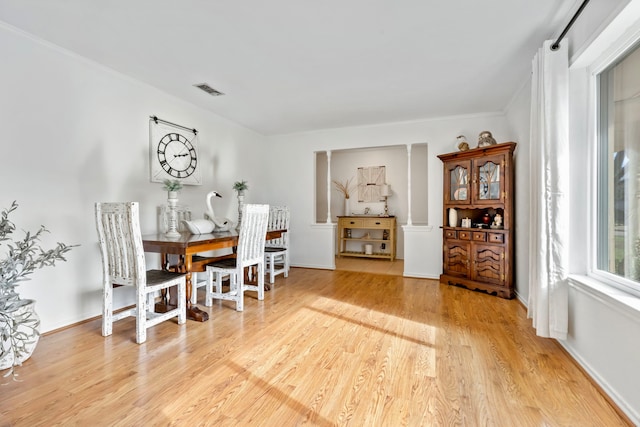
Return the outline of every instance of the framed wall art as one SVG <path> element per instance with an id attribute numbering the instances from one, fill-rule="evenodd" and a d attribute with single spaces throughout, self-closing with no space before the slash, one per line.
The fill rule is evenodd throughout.
<path id="1" fill-rule="evenodd" d="M 150 135 L 150 182 L 162 182 L 167 179 L 178 180 L 185 185 L 202 185 L 202 175 L 198 147 L 198 133 L 196 129 L 192 129 L 159 119 L 155 116 L 151 116 L 149 121 Z"/>
<path id="2" fill-rule="evenodd" d="M 381 187 L 386 181 L 386 166 L 374 166 L 370 167 L 358 167 L 358 202 L 378 202 L 385 201 L 385 197 L 381 195 Z"/>

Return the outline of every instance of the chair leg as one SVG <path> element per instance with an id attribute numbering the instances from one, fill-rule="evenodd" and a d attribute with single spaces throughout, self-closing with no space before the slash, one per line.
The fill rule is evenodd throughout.
<path id="1" fill-rule="evenodd" d="M 209 306 L 208 307 L 212 306 L 212 298 L 211 294 L 213 290 L 213 272 L 209 271 L 206 271 L 207 277 L 206 276 L 205 293 L 205 306 Z M 216 286 L 216 292 L 217 290 L 217 284 Z M 216 279 L 217 281 L 217 277 L 216 275 Z"/>
<path id="2" fill-rule="evenodd" d="M 198 287 L 197 285 L 198 281 L 198 277 L 200 273 L 192 273 L 192 277 L 191 300 L 191 304 L 197 304 L 197 291 Z"/>
<path id="3" fill-rule="evenodd" d="M 236 298 L 236 311 L 243 311 L 244 307 L 244 271 L 240 271 L 230 275 L 230 282 L 232 279 L 235 284 Z"/>
<path id="4" fill-rule="evenodd" d="M 257 266 L 258 272 L 258 300 L 264 300 L 264 271 L 265 269 L 264 262 L 258 262 Z"/>
<path id="5" fill-rule="evenodd" d="M 229 294 L 237 294 L 239 290 L 238 287 L 238 275 L 231 273 L 233 274 L 229 274 Z M 242 276 L 242 280 L 240 281 L 240 285 L 242 286 L 244 282 L 243 280 L 244 276 Z"/>
<path id="6" fill-rule="evenodd" d="M 178 287 L 178 306 L 179 310 L 178 317 L 178 324 L 182 324 L 186 323 L 187 318 L 186 317 L 186 278 L 183 278 L 182 283 Z"/>
<path id="7" fill-rule="evenodd" d="M 113 287 L 110 285 L 104 287 L 103 296 L 102 328 L 102 336 L 108 336 L 112 334 L 113 314 Z"/>
<path id="8" fill-rule="evenodd" d="M 284 269 L 285 267 L 284 276 L 285 278 L 288 277 L 290 267 L 289 252 L 288 250 L 287 250 L 284 255 L 284 262 L 285 264 Z"/>
<path id="9" fill-rule="evenodd" d="M 152 312 L 156 311 L 155 310 L 155 294 L 153 293 L 148 293 L 147 296 L 147 298 L 145 310 Z"/>
<path id="10" fill-rule="evenodd" d="M 270 284 L 274 284 L 275 278 L 275 257 L 276 256 L 272 255 L 269 258 L 269 265 L 268 267 L 270 279 Z"/>
<path id="11" fill-rule="evenodd" d="M 139 344 L 146 342 L 146 323 L 147 317 L 146 300 L 147 296 L 143 291 L 138 291 L 137 297 L 136 316 L 136 342 Z"/>

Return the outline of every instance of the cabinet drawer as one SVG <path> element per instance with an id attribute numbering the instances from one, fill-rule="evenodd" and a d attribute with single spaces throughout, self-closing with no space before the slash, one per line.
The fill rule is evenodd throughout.
<path id="1" fill-rule="evenodd" d="M 468 231 L 459 231 L 458 234 L 458 238 L 461 240 L 470 240 L 471 238 L 471 233 Z"/>
<path id="2" fill-rule="evenodd" d="M 486 234 L 488 233 L 482 232 L 473 232 L 473 241 L 482 241 L 482 242 L 486 241 Z"/>
<path id="3" fill-rule="evenodd" d="M 463 240 L 471 240 L 471 233 L 468 231 L 458 231 L 458 239 Z"/>
<path id="4" fill-rule="evenodd" d="M 363 228 L 363 221 L 362 219 L 354 218 L 355 219 L 350 218 L 348 219 L 341 219 L 341 223 L 340 225 L 345 228 Z"/>
<path id="5" fill-rule="evenodd" d="M 361 220 L 364 228 L 377 229 L 387 229 L 391 227 L 391 223 L 392 222 L 387 219 L 370 218 L 366 218 L 366 219 Z"/>
<path id="6" fill-rule="evenodd" d="M 444 234 L 445 238 L 453 239 L 457 239 L 457 232 L 454 230 L 445 230 Z"/>
<path id="7" fill-rule="evenodd" d="M 488 233 L 488 240 L 489 242 L 498 243 L 504 243 L 504 234 L 500 233 Z"/>

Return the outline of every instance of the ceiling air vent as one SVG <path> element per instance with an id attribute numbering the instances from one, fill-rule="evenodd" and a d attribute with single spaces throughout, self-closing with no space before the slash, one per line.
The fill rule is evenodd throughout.
<path id="1" fill-rule="evenodd" d="M 220 96 L 225 94 L 213 88 L 207 84 L 206 83 L 202 83 L 200 84 L 195 84 L 194 86 L 204 91 L 213 96 Z"/>

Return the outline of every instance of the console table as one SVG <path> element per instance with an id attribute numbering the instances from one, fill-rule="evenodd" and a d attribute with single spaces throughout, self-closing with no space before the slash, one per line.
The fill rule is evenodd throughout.
<path id="1" fill-rule="evenodd" d="M 396 252 L 396 218 L 393 216 L 388 217 L 368 216 L 338 216 L 338 256 L 344 256 L 389 259 L 391 261 L 395 260 Z M 371 253 L 367 253 L 365 246 L 371 244 Z"/>

